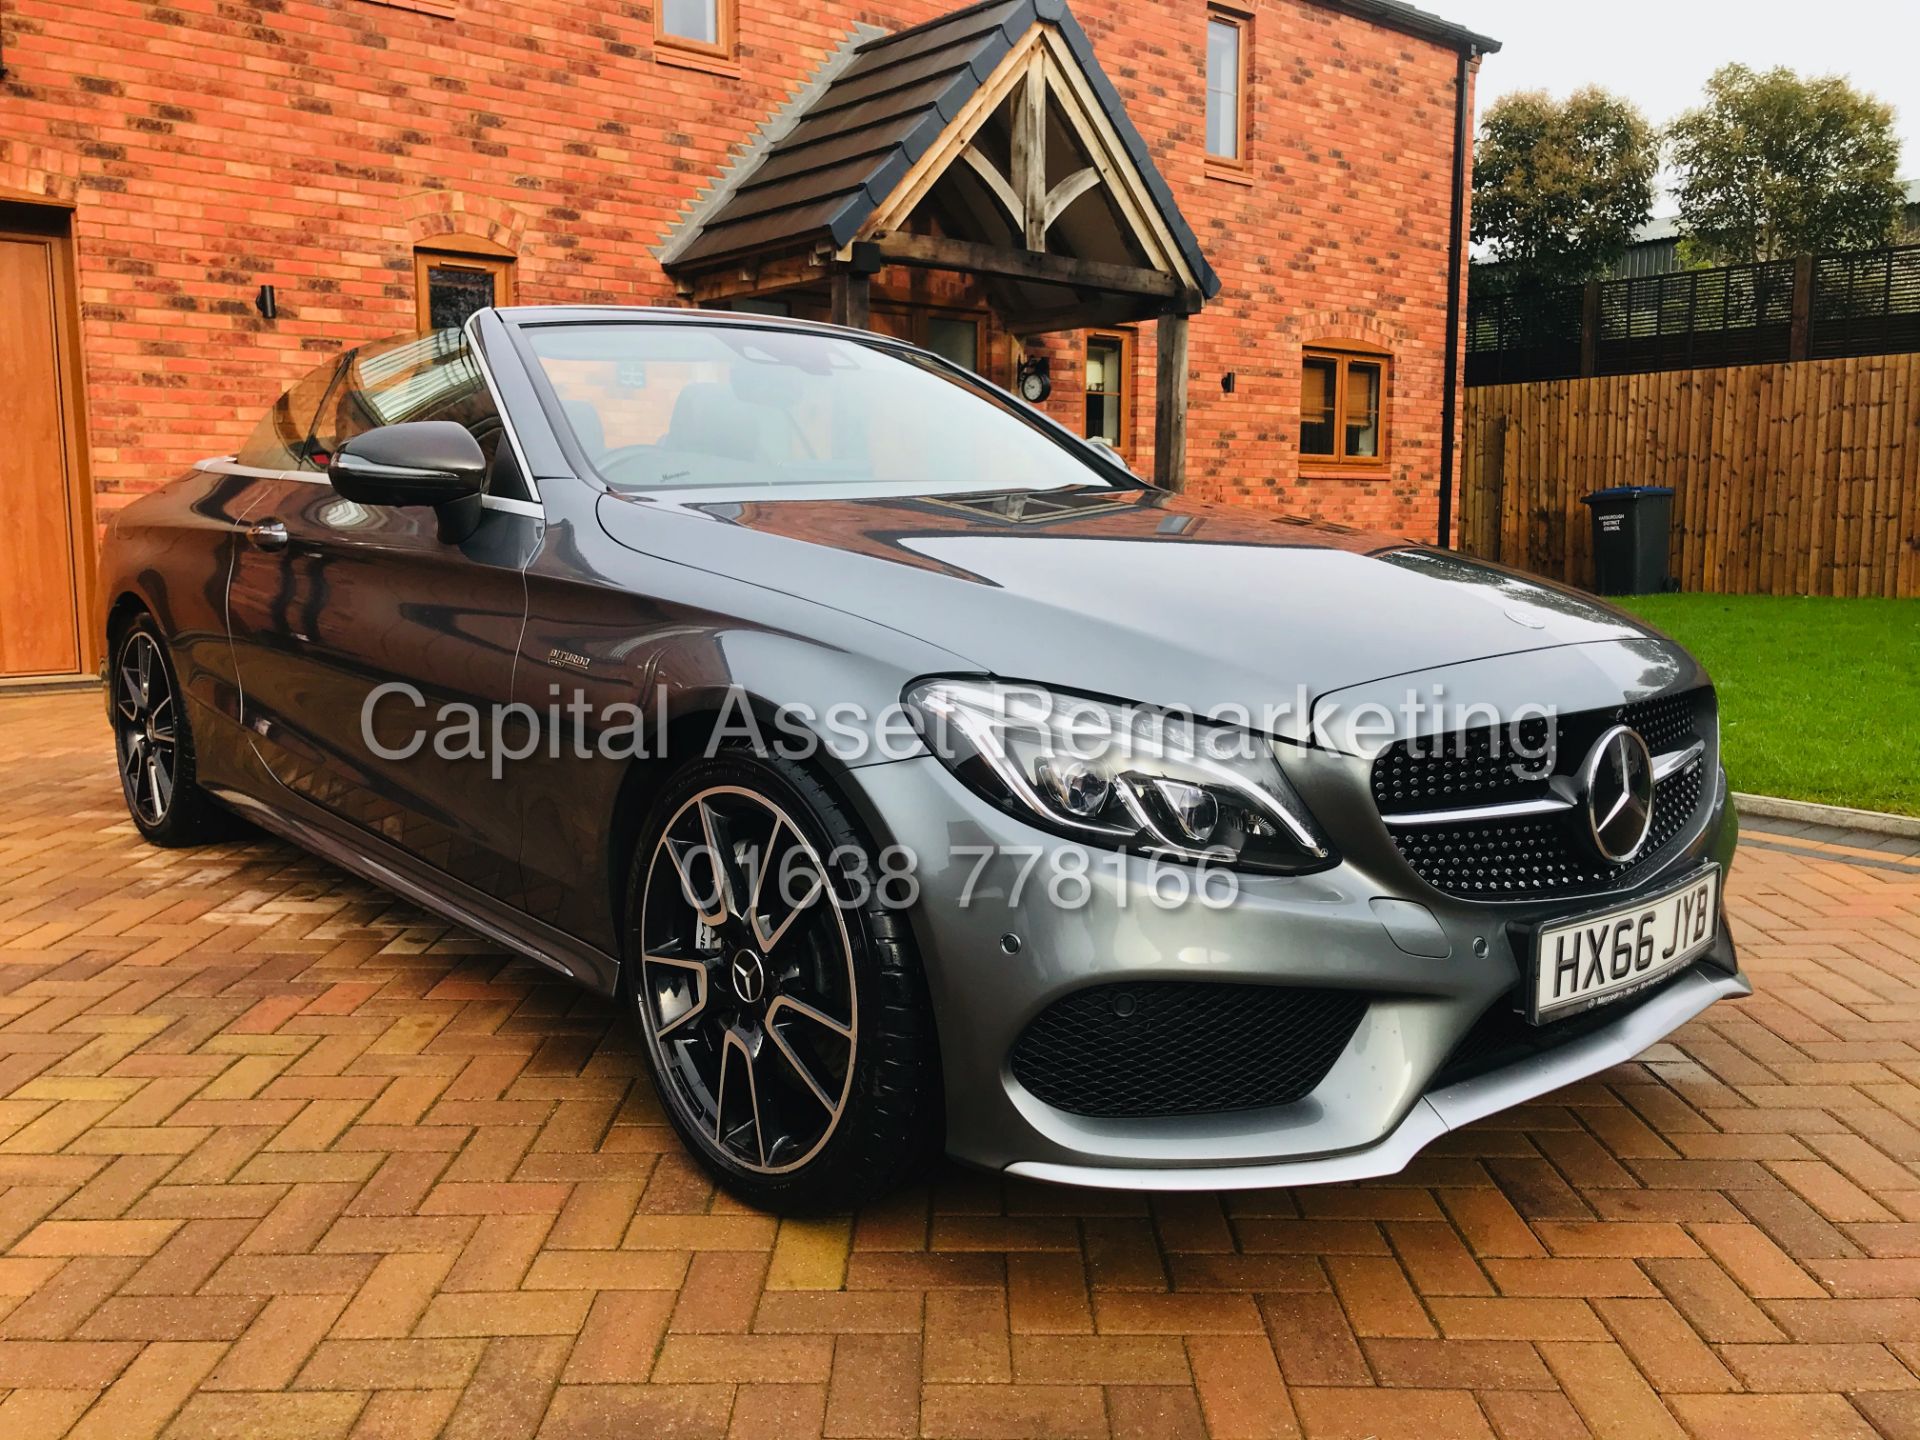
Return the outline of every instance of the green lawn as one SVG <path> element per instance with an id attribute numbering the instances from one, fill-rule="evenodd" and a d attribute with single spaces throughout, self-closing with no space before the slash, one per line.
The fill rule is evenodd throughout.
<path id="1" fill-rule="evenodd" d="M 1616 601 L 1687 646 L 1709 669 L 1719 691 L 1725 765 L 1734 790 L 1920 816 L 1920 601 L 1679 594 L 1629 597 Z"/>

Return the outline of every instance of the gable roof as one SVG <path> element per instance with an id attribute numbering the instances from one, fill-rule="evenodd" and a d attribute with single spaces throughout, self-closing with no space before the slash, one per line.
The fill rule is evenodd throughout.
<path id="1" fill-rule="evenodd" d="M 743 255 L 825 244 L 837 249 L 847 244 L 954 122 L 1006 57 L 1037 24 L 1055 28 L 1203 296 L 1217 294 L 1219 281 L 1080 26 L 1063 0 L 985 0 L 978 4 L 906 30 L 863 41 L 828 71 L 771 137 L 756 163 L 739 167 L 673 237 L 661 257 L 668 271 L 713 266 Z"/>

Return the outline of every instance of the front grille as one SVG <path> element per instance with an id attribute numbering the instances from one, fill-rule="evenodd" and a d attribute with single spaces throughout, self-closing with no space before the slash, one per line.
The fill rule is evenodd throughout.
<path id="1" fill-rule="evenodd" d="M 1552 730 L 1544 718 L 1523 722 L 1516 738 L 1488 726 L 1434 740 L 1396 743 L 1374 763 L 1373 797 L 1400 853 L 1420 878 L 1442 892 L 1468 898 L 1556 897 L 1616 888 L 1652 871 L 1708 801 L 1705 759 L 1668 778 L 1655 789 L 1652 831 L 1639 859 L 1626 866 L 1600 859 L 1586 840 L 1584 807 L 1545 816 L 1486 819 L 1458 824 L 1394 825 L 1395 816 L 1551 797 L 1550 775 L 1567 776 L 1579 767 L 1592 743 L 1615 723 L 1637 729 L 1655 755 L 1683 750 L 1712 728 L 1713 692 L 1702 689 L 1617 708 L 1559 716 Z"/>
<path id="2" fill-rule="evenodd" d="M 1087 1116 L 1141 1118 L 1226 1112 L 1285 1105 L 1303 1098 L 1319 1085 L 1354 1035 L 1367 1006 L 1359 992 L 1250 984 L 1176 981 L 1101 985 L 1077 991 L 1051 1004 L 1024 1031 L 1011 1054 L 1014 1076 L 1037 1098 L 1058 1109 Z"/>

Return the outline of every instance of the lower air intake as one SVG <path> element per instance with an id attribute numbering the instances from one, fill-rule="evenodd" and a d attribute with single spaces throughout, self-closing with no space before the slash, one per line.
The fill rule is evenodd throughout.
<path id="1" fill-rule="evenodd" d="M 1287 1104 L 1305 1097 L 1319 1085 L 1349 1043 L 1365 1012 L 1367 999 L 1358 992 L 1251 984 L 1196 982 L 1143 982 L 1090 987 L 1055 1001 L 1026 1028 L 1012 1052 L 1012 1070 L 1023 1086 L 1043 1102 L 1069 1113 L 1108 1118 L 1145 1118 L 1239 1111 Z"/>

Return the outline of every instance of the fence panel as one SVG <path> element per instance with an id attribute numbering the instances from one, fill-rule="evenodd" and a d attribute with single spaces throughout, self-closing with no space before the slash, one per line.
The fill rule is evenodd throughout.
<path id="1" fill-rule="evenodd" d="M 1637 277 L 1571 287 L 1515 292 L 1497 267 L 1477 267 L 1469 297 L 1466 375 L 1469 387 L 1577 377 L 1920 351 L 1920 245 Z"/>
<path id="2" fill-rule="evenodd" d="M 1611 484 L 1665 484 L 1675 488 L 1673 570 L 1683 590 L 1836 595 L 1920 595 L 1920 353 L 1614 375 L 1474 388 L 1466 396 L 1460 509 L 1462 546 L 1468 552 L 1583 586 L 1593 581 L 1589 514 L 1580 497 Z"/>

